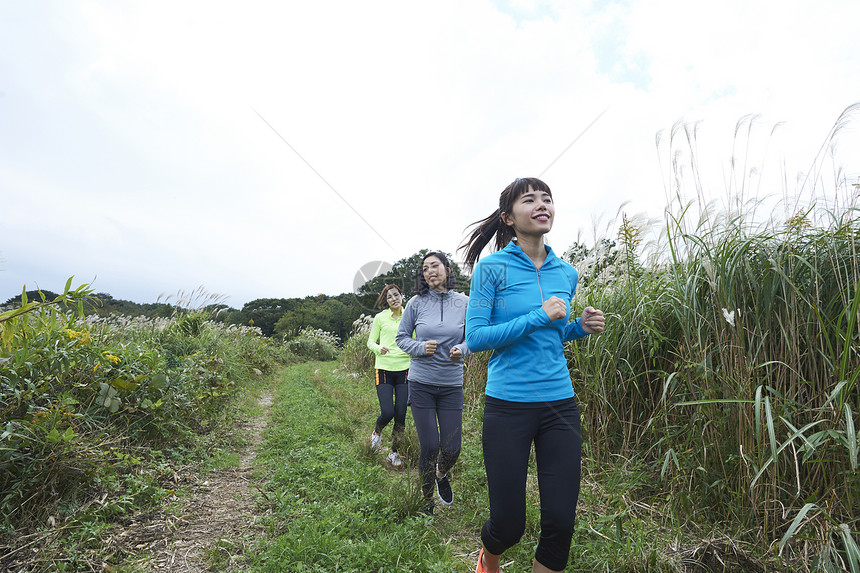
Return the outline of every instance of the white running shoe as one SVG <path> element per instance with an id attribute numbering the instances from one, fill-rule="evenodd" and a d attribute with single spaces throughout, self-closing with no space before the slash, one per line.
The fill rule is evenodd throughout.
<path id="1" fill-rule="evenodd" d="M 393 467 L 400 467 L 402 464 L 402 460 L 397 452 L 391 452 L 388 457 L 388 461 L 390 462 Z"/>
<path id="2" fill-rule="evenodd" d="M 371 447 L 374 451 L 380 449 L 381 445 L 381 435 L 374 431 L 371 437 Z"/>

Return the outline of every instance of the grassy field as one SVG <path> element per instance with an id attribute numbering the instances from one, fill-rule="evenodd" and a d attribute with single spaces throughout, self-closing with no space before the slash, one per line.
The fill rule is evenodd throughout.
<path id="1" fill-rule="evenodd" d="M 417 474 L 417 447 L 410 417 L 407 424 L 411 445 L 407 469 L 393 470 L 384 463 L 385 453 L 369 449 L 369 436 L 378 407 L 371 379 L 340 370 L 336 362 L 315 362 L 288 367 L 278 375 L 272 420 L 258 459 L 263 473 L 271 476 L 263 488 L 275 511 L 267 523 L 267 539 L 261 540 L 248 567 L 255 571 L 361 572 L 430 572 L 473 571 L 480 540 L 479 530 L 487 516 L 487 493 L 480 446 L 481 402 L 468 406 L 464 416 L 464 438 L 462 456 L 451 473 L 456 502 L 448 508 L 438 504 L 433 518 L 421 516 Z M 586 459 L 584 484 L 568 572 L 682 572 L 684 563 L 723 558 L 734 571 L 755 571 L 752 551 L 713 531 L 702 531 L 675 522 L 665 509 L 670 502 L 649 471 L 638 466 L 595 467 Z M 505 554 L 506 572 L 530 571 L 539 528 L 539 507 L 533 473 L 529 482 L 528 523 L 525 536 L 517 547 Z"/>
<path id="2" fill-rule="evenodd" d="M 606 311 L 607 331 L 567 345 L 566 356 L 583 419 L 583 485 L 568 571 L 625 572 L 860 572 L 860 252 L 860 187 L 820 154 L 792 197 L 788 189 L 779 190 L 780 201 L 749 198 L 758 166 L 744 158 L 731 158 L 724 205 L 707 204 L 696 156 L 696 127 L 678 123 L 665 140 L 668 205 L 660 221 L 648 221 L 620 212 L 608 235 L 557 252 L 581 272 L 572 315 L 589 305 Z M 54 300 L 26 300 L 0 314 L 0 567 L 15 571 L 104 571 L 144 551 L 133 545 L 106 545 L 129 520 L 158 513 L 169 514 L 186 494 L 177 475 L 236 462 L 236 440 L 228 434 L 244 403 L 259 383 L 274 387 L 273 413 L 256 463 L 263 534 L 252 541 L 256 548 L 210 564 L 212 571 L 234 562 L 251 571 L 380 572 L 472 571 L 487 506 L 480 437 L 487 355 L 470 355 L 466 361 L 463 452 L 451 475 L 456 502 L 429 519 L 420 515 L 414 429 L 408 424 L 407 467 L 394 471 L 367 443 L 377 411 L 365 320 L 342 343 L 330 334 L 307 327 L 288 340 L 264 337 L 259 327 L 218 324 L 208 308 L 175 307 L 170 318 L 85 317 L 84 308 L 95 296 L 87 284 L 73 289 L 71 280 Z M 527 531 L 521 543 L 505 555 L 508 573 L 529 570 L 538 531 L 537 486 L 530 480 Z M 837 120 L 828 143 L 860 112 L 856 103 Z M 753 124 L 746 117 L 737 124 L 738 150 Z M 833 182 L 822 176 L 833 166 Z"/>

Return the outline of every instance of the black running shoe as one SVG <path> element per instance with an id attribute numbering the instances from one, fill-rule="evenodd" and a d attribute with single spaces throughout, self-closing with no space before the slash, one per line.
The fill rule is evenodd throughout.
<path id="1" fill-rule="evenodd" d="M 441 478 L 436 478 L 437 491 L 440 499 L 444 505 L 448 506 L 453 503 L 453 494 L 447 475 Z"/>

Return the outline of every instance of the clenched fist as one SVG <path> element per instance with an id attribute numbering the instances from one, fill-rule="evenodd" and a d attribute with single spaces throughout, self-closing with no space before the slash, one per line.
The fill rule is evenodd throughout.
<path id="1" fill-rule="evenodd" d="M 590 306 L 584 309 L 581 316 L 581 325 L 586 332 L 590 334 L 597 334 L 603 332 L 605 328 L 605 317 L 603 311 L 594 308 Z"/>
<path id="2" fill-rule="evenodd" d="M 563 318 L 567 315 L 567 305 L 563 300 L 556 296 L 552 296 L 543 303 L 542 307 L 552 321 Z"/>

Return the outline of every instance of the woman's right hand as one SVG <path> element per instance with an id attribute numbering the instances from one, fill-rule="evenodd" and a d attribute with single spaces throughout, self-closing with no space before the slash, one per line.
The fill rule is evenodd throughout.
<path id="1" fill-rule="evenodd" d="M 430 340 L 425 342 L 425 355 L 431 355 L 435 353 L 438 344 L 436 340 Z"/>
<path id="2" fill-rule="evenodd" d="M 383 355 L 387 354 L 389 351 L 389 349 L 387 347 L 383 346 L 380 349 L 380 354 Z"/>
<path id="3" fill-rule="evenodd" d="M 557 320 L 567 316 L 567 305 L 563 300 L 556 296 L 552 296 L 543 303 L 542 307 L 549 317 L 551 321 Z"/>

